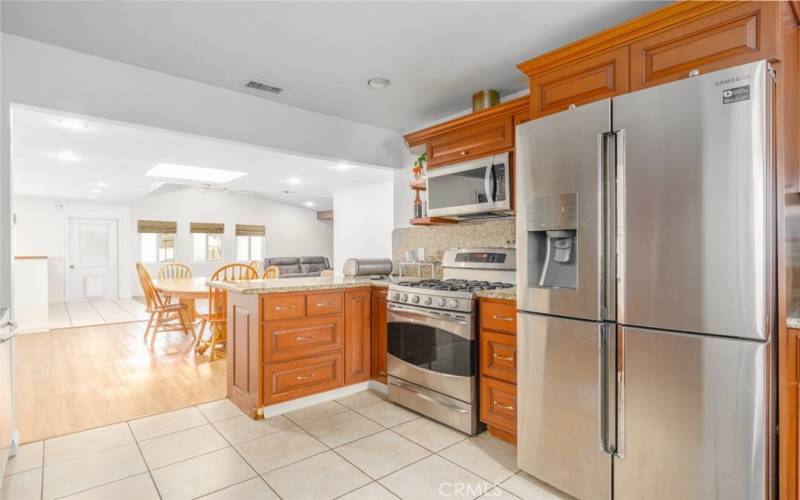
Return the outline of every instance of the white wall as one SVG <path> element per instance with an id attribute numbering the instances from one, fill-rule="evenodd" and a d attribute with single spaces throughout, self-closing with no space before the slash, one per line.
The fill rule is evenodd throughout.
<path id="1" fill-rule="evenodd" d="M 334 224 L 333 239 L 333 266 L 335 275 L 341 275 L 344 262 L 349 258 L 392 258 L 392 234 L 394 215 L 394 179 L 391 178 L 384 182 L 335 191 L 333 195 Z"/>
<path id="2" fill-rule="evenodd" d="M 156 220 L 175 221 L 179 224 L 176 240 L 176 260 L 191 266 L 194 276 L 208 276 L 222 264 L 218 263 L 193 262 L 192 247 L 192 236 L 189 230 L 190 222 L 213 222 L 226 224 L 223 242 L 223 259 L 225 263 L 236 262 L 235 224 L 257 224 L 266 226 L 265 256 L 323 256 L 333 259 L 333 231 L 330 222 L 317 221 L 315 211 L 245 195 L 230 195 L 217 192 L 205 193 L 192 189 L 174 192 L 150 195 L 134 203 L 131 209 L 131 238 L 134 248 L 131 260 L 131 276 L 135 273 L 134 264 L 140 257 L 140 241 L 136 227 L 136 220 Z M 134 277 L 134 295 L 141 295 L 138 279 Z M 160 265 L 150 263 L 148 268 L 155 277 Z"/>
<path id="3" fill-rule="evenodd" d="M 116 219 L 118 223 L 118 262 L 120 270 L 118 284 L 120 298 L 131 298 L 131 271 L 132 247 L 131 234 L 132 228 L 130 207 L 119 205 L 64 202 L 48 199 L 21 197 L 14 197 L 14 211 L 16 215 L 16 222 L 14 226 L 14 255 L 46 255 L 48 259 L 48 295 L 50 302 L 63 302 L 65 297 L 65 279 L 68 233 L 68 222 L 70 218 L 99 218 Z M 59 203 L 63 206 L 63 210 L 58 207 Z"/>

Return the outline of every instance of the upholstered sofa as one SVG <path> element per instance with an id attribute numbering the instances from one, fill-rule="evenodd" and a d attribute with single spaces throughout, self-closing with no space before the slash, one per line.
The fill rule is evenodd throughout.
<path id="1" fill-rule="evenodd" d="M 323 270 L 331 269 L 328 258 L 319 256 L 310 256 L 306 257 L 273 257 L 264 259 L 264 269 L 275 265 L 280 272 L 279 278 L 298 277 L 310 277 L 319 276 Z"/>

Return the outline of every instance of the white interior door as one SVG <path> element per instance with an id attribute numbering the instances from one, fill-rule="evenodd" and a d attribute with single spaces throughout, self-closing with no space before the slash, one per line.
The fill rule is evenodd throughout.
<path id="1" fill-rule="evenodd" d="M 66 297 L 69 302 L 118 298 L 117 224 L 115 220 L 101 219 L 77 218 L 69 220 L 68 248 L 66 278 Z"/>

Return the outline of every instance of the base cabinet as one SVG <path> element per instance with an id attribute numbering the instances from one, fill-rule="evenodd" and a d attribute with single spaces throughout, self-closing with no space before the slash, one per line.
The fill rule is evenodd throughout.
<path id="1" fill-rule="evenodd" d="M 280 363 L 267 363 L 264 367 L 264 401 L 265 405 L 289 400 L 332 389 L 344 385 L 342 352 L 337 353 L 301 359 Z"/>
<path id="2" fill-rule="evenodd" d="M 370 289 L 355 290 L 344 293 L 345 300 L 345 384 L 351 384 L 369 380 L 371 359 L 370 358 L 370 318 L 371 314 L 370 307 Z"/>
<path id="3" fill-rule="evenodd" d="M 371 312 L 371 378 L 386 384 L 388 380 L 387 358 L 388 344 L 388 328 L 387 289 L 375 289 L 372 291 Z"/>
<path id="4" fill-rule="evenodd" d="M 517 371 L 516 306 L 515 302 L 507 300 L 485 299 L 481 298 L 479 304 L 479 354 L 480 420 L 486 424 L 491 435 L 516 444 L 517 420 L 517 396 L 516 375 Z"/>

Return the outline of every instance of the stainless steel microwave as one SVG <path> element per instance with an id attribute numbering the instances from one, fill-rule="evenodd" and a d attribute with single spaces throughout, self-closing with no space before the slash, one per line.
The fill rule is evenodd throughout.
<path id="1" fill-rule="evenodd" d="M 428 215 L 434 217 L 446 217 L 469 218 L 496 215 L 507 215 L 511 209 L 509 153 L 505 153 L 433 169 L 427 171 Z"/>

